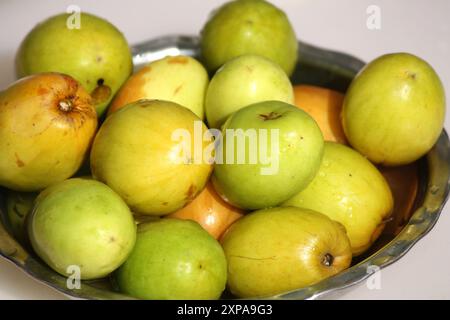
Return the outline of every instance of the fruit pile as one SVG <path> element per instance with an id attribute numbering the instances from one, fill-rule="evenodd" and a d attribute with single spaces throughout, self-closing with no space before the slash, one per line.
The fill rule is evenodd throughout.
<path id="1" fill-rule="evenodd" d="M 369 63 L 354 79 L 345 95 L 328 89 L 291 83 L 290 77 L 297 64 L 298 41 L 292 27 L 283 11 L 263 0 L 237 0 L 226 3 L 213 13 L 201 32 L 201 55 L 198 60 L 187 56 L 169 56 L 153 62 L 132 74 L 132 57 L 126 40 L 114 26 L 98 17 L 82 12 L 79 27 L 69 27 L 67 13 L 52 17 L 38 25 L 26 36 L 17 54 L 16 67 L 19 80 L 0 93 L 0 185 L 9 189 L 7 205 L 13 234 L 25 246 L 30 246 L 47 265 L 62 275 L 69 276 L 77 267 L 82 280 L 109 277 L 116 290 L 138 298 L 153 299 L 217 299 L 227 287 L 235 297 L 264 297 L 314 284 L 349 267 L 353 258 L 365 252 L 380 235 L 394 208 L 410 211 L 411 201 L 398 186 L 397 167 L 412 164 L 431 149 L 442 131 L 445 109 L 445 97 L 441 81 L 431 66 L 418 57 L 405 53 L 386 54 Z"/>

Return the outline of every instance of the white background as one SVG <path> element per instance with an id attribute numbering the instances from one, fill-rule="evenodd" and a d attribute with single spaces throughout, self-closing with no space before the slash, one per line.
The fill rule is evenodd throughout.
<path id="1" fill-rule="evenodd" d="M 450 0 L 399 0 L 395 1 L 365 0 L 272 0 L 276 5 L 286 11 L 300 39 L 313 44 L 346 52 L 368 61 L 384 53 L 403 51 L 413 53 L 425 59 L 436 69 L 444 84 L 448 96 L 450 96 Z M 109 20 L 123 32 L 131 44 L 167 34 L 198 34 L 210 11 L 224 0 L 189 0 L 139 1 L 135 0 L 117 1 L 96 0 L 46 1 L 29 0 L 25 1 L 0 0 L 0 91 L 14 80 L 14 55 L 22 39 L 33 26 L 50 15 L 65 11 L 68 5 L 75 4 L 81 7 L 82 11 L 92 12 Z M 450 210 L 447 204 L 435 229 L 423 239 L 402 259 L 381 272 L 381 290 L 369 290 L 365 283 L 353 288 L 340 298 L 365 299 L 450 299 Z M 65 298 L 60 294 L 34 281 L 0 257 L 0 299 L 52 299 Z M 366 8 L 372 4 L 381 7 L 381 30 L 368 30 Z M 450 111 L 446 117 L 446 129 L 450 129 Z"/>

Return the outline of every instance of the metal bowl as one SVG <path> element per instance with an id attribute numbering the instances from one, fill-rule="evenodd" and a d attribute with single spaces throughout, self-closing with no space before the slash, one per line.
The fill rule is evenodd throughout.
<path id="1" fill-rule="evenodd" d="M 419 186 L 414 208 L 403 217 L 394 217 L 378 240 L 364 256 L 354 260 L 352 267 L 337 275 L 322 281 L 314 285 L 271 297 L 273 299 L 315 299 L 331 295 L 336 296 L 343 290 L 360 282 L 370 276 L 371 271 L 386 267 L 401 258 L 412 246 L 432 229 L 437 220 L 449 194 L 450 179 L 450 143 L 447 133 L 443 131 L 438 141 L 430 152 L 416 163 L 419 177 Z M 0 255 L 12 262 L 35 279 L 73 298 L 98 299 L 130 299 L 132 298 L 113 291 L 109 279 L 83 282 L 80 289 L 67 289 L 66 279 L 49 268 L 30 250 L 22 246 L 11 236 L 10 227 L 5 208 L 5 190 L 0 190 Z M 299 62 L 292 78 L 294 84 L 302 83 L 321 86 L 344 92 L 357 72 L 364 66 L 364 62 L 351 56 L 345 54 L 317 48 L 301 42 L 299 46 Z M 170 36 L 152 40 L 133 47 L 133 61 L 136 69 L 150 62 L 168 55 L 182 55 L 198 56 L 198 38 L 189 36 Z M 225 292 L 225 297 L 230 297 Z"/>

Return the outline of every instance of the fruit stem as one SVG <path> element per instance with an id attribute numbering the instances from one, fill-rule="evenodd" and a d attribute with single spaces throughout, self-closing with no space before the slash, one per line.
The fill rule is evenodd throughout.
<path id="1" fill-rule="evenodd" d="M 271 112 L 268 114 L 261 114 L 259 115 L 264 121 L 277 119 L 281 117 L 282 115 L 275 112 Z"/>
<path id="2" fill-rule="evenodd" d="M 322 264 L 327 267 L 329 267 L 333 264 L 334 258 L 331 254 L 327 253 L 323 256 L 322 260 Z"/>
<path id="3" fill-rule="evenodd" d="M 67 99 L 65 99 L 60 101 L 59 102 L 59 107 L 61 111 L 67 112 L 71 111 L 73 106 L 71 101 Z"/>

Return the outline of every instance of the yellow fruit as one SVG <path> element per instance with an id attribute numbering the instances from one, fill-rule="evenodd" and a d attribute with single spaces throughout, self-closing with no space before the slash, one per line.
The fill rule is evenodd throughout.
<path id="1" fill-rule="evenodd" d="M 130 103 L 142 99 L 156 99 L 170 101 L 177 103 L 191 110 L 200 118 L 204 119 L 204 100 L 206 91 L 209 81 L 208 74 L 204 68 L 198 61 L 191 57 L 185 56 L 177 56 L 173 57 L 167 57 L 151 63 L 132 75 L 122 87 L 114 99 L 109 109 L 108 115 Z"/>
<path id="2" fill-rule="evenodd" d="M 77 81 L 68 76 L 55 73 L 46 73 L 27 77 L 16 82 L 0 94 L 0 185 L 4 186 L 17 191 L 38 191 L 54 183 L 62 181 L 73 175 L 79 168 L 94 136 L 97 124 L 97 116 L 90 96 Z"/>
<path id="3" fill-rule="evenodd" d="M 372 162 L 388 166 L 394 166 L 412 163 L 427 153 L 433 146 L 442 132 L 445 116 L 446 105 L 444 88 L 439 77 L 430 65 L 425 61 L 413 55 L 405 53 L 395 53 L 382 56 L 369 63 L 353 80 L 348 90 L 343 104 L 342 117 L 343 127 L 350 144 Z"/>
<path id="4" fill-rule="evenodd" d="M 372 243 L 377 239 L 384 226 L 384 220 L 392 213 L 393 205 L 393 198 L 388 184 L 376 167 L 355 150 L 341 144 L 330 142 L 326 142 L 321 166 L 317 174 L 308 187 L 283 204 L 287 206 L 294 206 L 319 211 L 336 221 L 342 223 L 345 227 L 351 243 L 353 255 L 359 255 L 369 248 Z"/>
<path id="5" fill-rule="evenodd" d="M 143 100 L 131 104 L 108 117 L 98 132 L 93 145 L 91 155 L 91 168 L 94 178 L 105 183 L 118 193 L 127 203 L 134 213 L 160 216 L 173 212 L 181 208 L 196 197 L 206 184 L 212 170 L 212 165 L 202 157 L 195 159 L 195 137 L 199 134 L 201 139 L 207 128 L 199 118 L 191 111 L 175 103 L 157 100 Z M 183 132 L 192 138 L 190 144 L 186 144 L 184 139 L 173 138 L 176 132 Z M 201 155 L 210 142 L 200 140 L 199 147 Z M 198 133 L 194 133 L 194 128 L 197 124 Z M 191 152 L 182 152 L 186 146 L 187 150 Z"/>
<path id="6" fill-rule="evenodd" d="M 228 286 L 232 293 L 242 298 L 255 297 L 265 297 L 296 289 L 316 283 L 349 267 L 352 257 L 349 240 L 342 225 L 315 211 L 291 207 L 278 207 L 254 212 L 235 222 L 224 235 L 221 241 L 224 249 L 228 264 Z"/>

